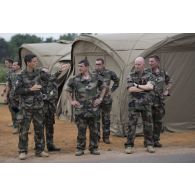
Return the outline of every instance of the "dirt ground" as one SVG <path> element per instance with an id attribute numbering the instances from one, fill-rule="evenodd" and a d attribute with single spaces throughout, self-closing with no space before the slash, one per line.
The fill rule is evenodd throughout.
<path id="1" fill-rule="evenodd" d="M 18 134 L 12 134 L 12 128 L 7 126 L 11 121 L 10 114 L 8 110 L 7 105 L 0 104 L 0 162 L 17 162 L 18 156 L 18 147 L 17 149 L 18 141 Z M 62 148 L 62 151 L 49 155 L 52 156 L 53 154 L 53 158 L 47 158 L 46 162 L 50 162 L 50 159 L 55 159 L 55 161 L 62 158 L 62 156 L 66 155 L 70 156 L 74 156 L 76 141 L 77 130 L 75 124 L 70 122 L 66 122 L 61 120 L 56 119 L 54 140 L 56 145 Z M 195 148 L 195 131 L 187 131 L 183 132 L 168 133 L 168 132 L 162 134 L 161 141 L 163 145 L 163 149 L 176 148 L 180 149 L 183 148 Z M 115 151 L 124 153 L 124 144 L 127 138 L 122 137 L 118 137 L 111 135 L 111 144 L 109 145 L 104 144 L 101 140 L 100 145 L 100 150 L 102 154 L 106 151 Z M 29 134 L 29 155 L 31 160 L 35 159 L 34 154 L 34 149 L 33 129 L 31 124 L 31 134 Z M 136 148 L 143 148 L 143 137 L 137 137 L 135 143 Z"/>

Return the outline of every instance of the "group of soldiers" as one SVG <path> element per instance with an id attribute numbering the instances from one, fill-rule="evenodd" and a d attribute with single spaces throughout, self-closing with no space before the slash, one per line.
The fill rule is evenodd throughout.
<path id="1" fill-rule="evenodd" d="M 31 121 L 33 121 L 34 128 L 35 154 L 40 157 L 49 157 L 48 153 L 44 151 L 45 146 L 44 127 L 46 130 L 46 142 L 48 151 L 58 151 L 61 149 L 54 145 L 53 140 L 56 106 L 58 95 L 58 90 L 56 80 L 60 73 L 70 67 L 66 64 L 63 64 L 60 70 L 54 74 L 50 74 L 47 67 L 37 68 L 38 60 L 35 55 L 29 54 L 24 57 L 25 69 L 21 71 L 21 63 L 17 62 L 17 68 L 13 68 L 8 73 L 6 93 L 11 114 L 13 110 L 16 119 L 14 125 L 15 129 L 14 133 L 19 132 L 19 159 L 24 160 L 27 158 L 28 148 L 28 135 Z M 104 144 L 110 144 L 110 115 L 112 107 L 112 99 L 113 93 L 119 86 L 120 80 L 114 71 L 107 69 L 103 59 L 101 58 L 96 59 L 94 71 L 90 72 L 87 57 L 78 63 L 78 69 L 79 73 L 69 79 L 65 89 L 66 95 L 70 103 L 74 109 L 74 117 L 78 130 L 76 151 L 75 155 L 79 156 L 83 155 L 86 148 L 86 132 L 88 127 L 90 132 L 89 143 L 89 152 L 94 155 L 99 155 L 98 145 L 102 137 Z M 144 68 L 145 63 L 144 58 L 140 57 L 136 58 L 134 67 L 129 74 L 127 80 L 127 88 L 129 95 L 129 129 L 127 135 L 127 141 L 125 144 L 125 153 L 129 154 L 133 152 L 134 143 L 138 118 L 141 112 L 143 123 L 144 141 L 144 145 L 150 153 L 155 152 L 154 147 L 163 147 L 160 143 L 160 134 L 162 130 L 162 120 L 165 114 L 164 105 L 164 97 L 169 95 L 169 90 L 171 85 L 170 78 L 166 72 L 160 68 L 160 59 L 157 55 L 149 56 L 149 64 L 151 68 Z M 102 124 L 102 136 L 100 129 L 100 124 Z M 14 123 L 14 116 L 12 118 Z"/>

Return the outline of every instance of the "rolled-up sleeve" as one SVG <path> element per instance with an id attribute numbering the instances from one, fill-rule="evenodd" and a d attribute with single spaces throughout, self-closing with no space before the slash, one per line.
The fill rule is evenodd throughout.
<path id="1" fill-rule="evenodd" d="M 70 78 L 67 83 L 66 88 L 65 86 L 65 91 L 72 93 L 74 89 L 74 79 L 72 78 Z"/>
<path id="2" fill-rule="evenodd" d="M 129 89 L 129 88 L 134 86 L 134 83 L 132 78 L 130 74 L 127 76 L 127 89 Z"/>

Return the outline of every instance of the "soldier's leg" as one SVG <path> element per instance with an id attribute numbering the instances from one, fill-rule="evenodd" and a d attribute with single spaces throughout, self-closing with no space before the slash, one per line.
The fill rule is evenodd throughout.
<path id="1" fill-rule="evenodd" d="M 129 122 L 127 136 L 127 142 L 125 144 L 125 148 L 130 147 L 134 147 L 134 142 L 136 134 L 136 127 L 139 115 L 139 112 L 137 111 L 133 108 L 129 108 Z"/>
<path id="2" fill-rule="evenodd" d="M 103 139 L 109 139 L 110 133 L 110 114 L 112 106 L 112 104 L 104 104 L 102 110 L 102 123 L 103 135 Z"/>
<path id="3" fill-rule="evenodd" d="M 47 147 L 48 151 L 59 151 L 62 149 L 60 148 L 55 145 L 54 144 L 53 138 L 54 134 L 54 130 L 55 118 L 54 112 L 49 111 L 45 116 L 45 121 L 46 135 L 46 139 Z"/>
<path id="4" fill-rule="evenodd" d="M 147 147 L 148 146 L 153 146 L 154 142 L 153 144 L 153 126 L 152 113 L 151 106 L 145 106 L 145 111 L 144 109 L 141 113 L 143 122 L 143 127 L 144 139 Z"/>
<path id="5" fill-rule="evenodd" d="M 35 146 L 36 154 L 39 154 L 44 151 L 45 144 L 44 135 L 44 128 L 43 124 L 44 120 L 42 119 L 44 119 L 43 110 L 41 109 L 36 109 L 38 110 L 33 110 L 33 116 L 32 114 L 34 129 L 34 136 Z"/>
<path id="6" fill-rule="evenodd" d="M 80 150 L 85 150 L 86 144 L 86 134 L 87 126 L 87 122 L 86 118 L 82 115 L 76 115 L 75 117 L 75 121 L 78 129 L 77 142 L 77 149 Z"/>
<path id="7" fill-rule="evenodd" d="M 47 147 L 53 145 L 53 141 L 54 127 L 54 114 L 48 111 L 45 115 L 45 120 L 44 118 L 45 122 L 46 134 L 46 139 Z"/>
<path id="8" fill-rule="evenodd" d="M 14 127 L 14 112 L 11 105 L 10 99 L 8 97 L 8 106 L 11 116 L 12 125 L 10 125 Z"/>
<path id="9" fill-rule="evenodd" d="M 102 110 L 100 105 L 100 113 L 97 117 L 97 123 L 98 137 L 98 141 L 100 141 L 101 137 L 101 133 L 100 128 L 101 124 L 100 126 L 100 120 L 102 116 Z"/>
<path id="10" fill-rule="evenodd" d="M 97 149 L 98 149 L 98 135 L 97 122 L 97 118 L 95 117 L 90 117 L 92 118 L 88 118 L 87 121 L 89 127 L 90 135 L 89 146 L 89 150 L 92 152 Z"/>
<path id="11" fill-rule="evenodd" d="M 165 112 L 164 107 L 162 106 L 158 106 L 160 107 L 153 107 L 152 111 L 153 119 L 153 135 L 154 143 L 157 143 L 155 144 L 159 143 L 160 139 L 160 134 L 162 130 L 163 126 L 163 119 Z M 159 145 L 160 147 L 160 144 Z"/>
<path id="12" fill-rule="evenodd" d="M 32 118 L 32 112 L 27 110 L 25 110 L 21 113 L 23 113 L 23 116 L 20 116 L 20 119 L 21 123 L 20 121 L 21 127 L 19 129 L 19 142 L 18 146 L 19 150 L 19 153 L 27 153 L 28 151 L 28 131 L 30 127 L 30 125 Z"/>

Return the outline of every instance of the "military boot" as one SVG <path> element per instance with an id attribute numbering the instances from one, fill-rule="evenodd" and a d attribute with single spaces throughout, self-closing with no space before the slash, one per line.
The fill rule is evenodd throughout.
<path id="1" fill-rule="evenodd" d="M 91 154 L 96 155 L 100 155 L 100 153 L 98 149 L 94 149 L 90 151 Z"/>
<path id="2" fill-rule="evenodd" d="M 155 153 L 155 150 L 153 146 L 149 145 L 148 147 L 147 145 L 147 151 L 150 153 Z"/>
<path id="3" fill-rule="evenodd" d="M 22 160 L 26 160 L 27 158 L 27 154 L 24 152 L 23 152 L 19 154 L 19 159 Z"/>
<path id="4" fill-rule="evenodd" d="M 161 143 L 157 141 L 157 142 L 154 143 L 154 147 L 162 147 L 162 144 Z"/>
<path id="5" fill-rule="evenodd" d="M 40 152 L 42 153 L 36 153 L 36 156 L 39 157 L 49 157 L 49 154 L 44 151 Z"/>
<path id="6" fill-rule="evenodd" d="M 53 144 L 52 145 L 48 145 L 47 148 L 49 152 L 56 151 L 60 151 L 62 149 L 58 147 Z"/>
<path id="7" fill-rule="evenodd" d="M 125 148 L 125 153 L 127 154 L 131 154 L 135 151 L 133 151 L 133 147 L 130 146 Z"/>
<path id="8" fill-rule="evenodd" d="M 107 144 L 111 144 L 110 143 L 109 137 L 105 137 L 107 138 L 103 138 L 103 142 Z"/>
<path id="9" fill-rule="evenodd" d="M 80 149 L 77 149 L 75 153 L 75 156 L 79 156 L 84 155 L 84 151 Z"/>

